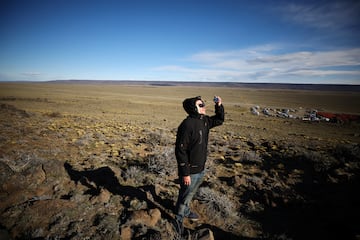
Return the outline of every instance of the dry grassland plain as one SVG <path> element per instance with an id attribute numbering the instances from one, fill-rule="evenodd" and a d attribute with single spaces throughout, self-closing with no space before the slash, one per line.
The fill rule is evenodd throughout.
<path id="1" fill-rule="evenodd" d="M 217 87 L 171 86 L 148 86 L 144 85 L 134 86 L 103 84 L 69 84 L 29 83 L 0 83 L 0 102 L 7 103 L 25 111 L 43 113 L 59 113 L 63 115 L 71 115 L 82 116 L 97 119 L 110 120 L 142 126 L 149 125 L 172 129 L 176 128 L 186 115 L 182 107 L 182 102 L 184 98 L 201 95 L 207 102 L 207 114 L 210 115 L 214 113 L 212 99 L 215 94 L 222 97 L 226 112 L 226 120 L 223 127 L 216 129 L 223 134 L 232 132 L 238 135 L 259 139 L 285 139 L 301 143 L 309 139 L 317 139 L 325 141 L 342 141 L 359 142 L 359 124 L 355 123 L 342 125 L 327 123 L 310 123 L 299 120 L 260 116 L 255 116 L 250 113 L 250 107 L 256 106 L 280 109 L 294 109 L 301 118 L 305 110 L 315 109 L 321 111 L 340 113 L 360 114 L 360 92 L 293 90 L 270 90 Z"/>
<path id="2" fill-rule="evenodd" d="M 177 128 L 186 115 L 181 102 L 186 98 L 200 95 L 206 102 L 208 115 L 214 114 L 213 95 L 221 95 L 225 109 L 225 121 L 222 126 L 212 129 L 210 135 L 206 177 L 192 206 L 201 217 L 198 223 L 185 222 L 185 227 L 194 235 L 198 229 L 206 227 L 212 230 L 216 239 L 359 239 L 359 197 L 353 195 L 359 188 L 360 123 L 356 121 L 341 123 L 301 121 L 302 116 L 309 110 L 360 115 L 360 91 L 336 91 L 241 88 L 176 85 L 172 86 L 140 85 L 128 85 L 116 83 L 60 83 L 4 83 L 0 84 L 0 236 L 10 236 L 15 239 L 179 239 L 171 225 L 178 188 L 174 147 Z M 283 118 L 261 114 L 253 115 L 250 110 L 253 106 L 275 109 L 291 109 L 291 113 L 299 118 Z"/>

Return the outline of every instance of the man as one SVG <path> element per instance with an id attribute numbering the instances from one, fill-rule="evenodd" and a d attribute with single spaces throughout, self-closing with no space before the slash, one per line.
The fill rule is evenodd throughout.
<path id="1" fill-rule="evenodd" d="M 189 206 L 192 199 L 201 184 L 203 180 L 206 159 L 207 157 L 207 150 L 209 129 L 221 125 L 224 120 L 224 109 L 221 98 L 218 96 L 214 96 L 215 108 L 215 115 L 210 117 L 206 115 L 206 110 L 204 102 L 199 95 L 198 97 L 188 98 L 183 101 L 183 108 L 188 114 L 187 118 L 183 120 L 178 128 L 176 142 L 175 151 L 178 167 L 178 172 L 180 183 L 180 188 L 175 210 L 177 231 L 182 232 L 182 226 L 184 217 L 188 218 L 193 221 L 198 220 L 198 215 L 190 210 Z"/>

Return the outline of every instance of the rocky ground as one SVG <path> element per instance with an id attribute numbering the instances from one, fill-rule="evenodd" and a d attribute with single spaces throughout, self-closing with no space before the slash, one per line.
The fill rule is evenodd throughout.
<path id="1" fill-rule="evenodd" d="M 58 112 L 33 112 L 16 107 L 11 101 L 3 101 L 0 106 L 0 239 L 180 239 L 173 229 L 172 223 L 173 215 L 172 211 L 177 197 L 178 188 L 174 152 L 176 129 L 144 122 L 140 125 L 130 121 L 120 121 L 114 118 L 104 118 Z M 266 131 L 249 125 L 245 131 L 232 130 L 230 125 L 211 130 L 206 178 L 191 207 L 202 217 L 199 222 L 184 222 L 191 239 L 360 239 L 360 198 L 358 192 L 360 185 L 360 147 L 358 141 L 331 141 L 303 136 L 303 142 L 294 142 L 291 138 L 267 137 L 253 137 L 245 132 Z M 230 112 L 227 121 L 234 121 Z M 347 126 L 338 126 L 339 131 Z"/>

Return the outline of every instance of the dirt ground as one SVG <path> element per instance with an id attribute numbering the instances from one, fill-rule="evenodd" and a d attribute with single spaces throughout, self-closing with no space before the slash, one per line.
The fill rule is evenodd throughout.
<path id="1" fill-rule="evenodd" d="M 214 111 L 212 100 L 214 95 L 222 96 L 226 117 L 223 125 L 211 131 L 206 179 L 192 206 L 202 216 L 199 223 L 186 222 L 186 228 L 194 237 L 197 230 L 209 228 L 217 239 L 360 239 L 359 198 L 355 194 L 359 186 L 360 121 L 338 123 L 321 121 L 303 121 L 302 117 L 311 110 L 360 115 L 360 92 L 263 89 L 191 86 L 167 86 L 104 84 L 18 83 L 0 83 L 0 189 L 0 237 L 14 239 L 177 239 L 171 224 L 173 217 L 172 209 L 177 196 L 176 167 L 173 150 L 177 127 L 186 116 L 181 103 L 186 98 L 200 95 L 206 100 L 207 114 L 212 115 Z M 293 118 L 270 116 L 260 113 L 263 108 L 272 109 L 273 114 L 288 108 Z M 251 107 L 258 107 L 260 114 L 255 115 L 250 112 Z"/>

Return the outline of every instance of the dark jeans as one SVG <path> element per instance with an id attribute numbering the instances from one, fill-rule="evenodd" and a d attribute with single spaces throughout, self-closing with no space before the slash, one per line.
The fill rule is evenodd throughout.
<path id="1" fill-rule="evenodd" d="M 203 171 L 201 172 L 196 174 L 192 174 L 190 175 L 191 179 L 191 184 L 188 186 L 184 185 L 183 180 L 183 176 L 179 176 L 180 180 L 180 188 L 178 198 L 176 205 L 175 212 L 176 216 L 176 220 L 182 222 L 184 217 L 188 216 L 190 214 L 190 210 L 189 206 L 192 199 L 203 181 L 203 179 L 205 172 Z"/>

